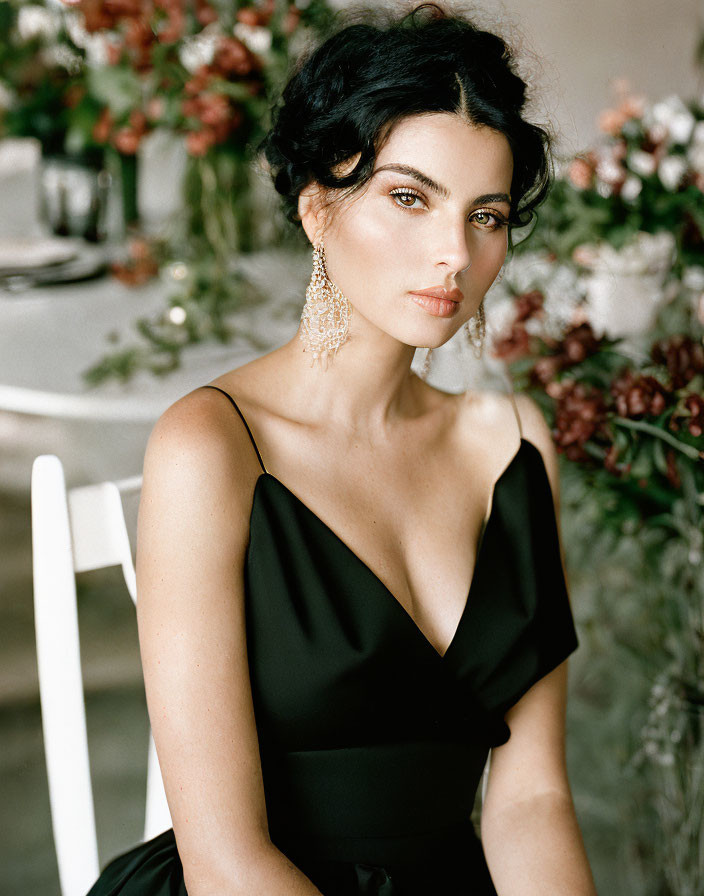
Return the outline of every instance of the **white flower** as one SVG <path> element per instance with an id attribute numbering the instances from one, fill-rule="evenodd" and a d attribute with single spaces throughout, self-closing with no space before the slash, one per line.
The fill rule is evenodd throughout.
<path id="1" fill-rule="evenodd" d="M 29 41 L 35 38 L 40 38 L 50 41 L 57 37 L 59 29 L 59 25 L 55 16 L 47 9 L 38 5 L 27 5 L 19 7 L 17 22 L 18 31 L 23 41 Z"/>
<path id="2" fill-rule="evenodd" d="M 621 189 L 621 197 L 626 201 L 630 202 L 636 200 L 642 189 L 642 180 L 638 177 L 631 174 L 625 180 Z"/>
<path id="3" fill-rule="evenodd" d="M 82 15 L 74 10 L 68 10 L 64 18 L 65 25 L 70 38 L 76 46 L 85 50 L 87 64 L 98 67 L 108 64 L 108 55 L 109 39 L 106 34 L 98 32 L 88 33 L 84 27 Z"/>
<path id="4" fill-rule="evenodd" d="M 676 190 L 680 184 L 687 170 L 687 163 L 685 157 L 680 155 L 674 155 L 663 158 L 660 162 L 658 168 L 658 175 L 665 188 L 672 191 Z"/>
<path id="5" fill-rule="evenodd" d="M 219 35 L 208 26 L 197 35 L 183 40 L 178 52 L 180 63 L 191 73 L 195 72 L 201 65 L 211 65 Z"/>
<path id="6" fill-rule="evenodd" d="M 596 185 L 596 189 L 598 194 L 604 198 L 608 198 L 612 195 L 613 191 L 610 184 L 599 180 Z"/>
<path id="7" fill-rule="evenodd" d="M 692 265 L 687 267 L 686 267 L 682 275 L 682 284 L 688 289 L 696 291 L 704 290 L 704 267 L 697 265 Z"/>
<path id="8" fill-rule="evenodd" d="M 245 44 L 250 51 L 255 54 L 262 55 L 266 54 L 271 49 L 272 41 L 272 33 L 269 28 L 252 26 L 239 21 L 233 28 L 234 35 Z"/>
<path id="9" fill-rule="evenodd" d="M 673 143 L 686 144 L 690 138 L 696 121 L 693 115 L 688 110 L 684 113 L 673 117 L 670 126 L 670 135 Z"/>
<path id="10" fill-rule="evenodd" d="M 692 143 L 687 150 L 686 155 L 687 160 L 692 169 L 697 173 L 704 175 L 704 143 Z"/>
<path id="11" fill-rule="evenodd" d="M 666 140 L 669 136 L 667 128 L 662 123 L 653 123 L 648 129 L 647 131 L 649 139 L 655 143 L 660 143 Z"/>
<path id="12" fill-rule="evenodd" d="M 693 130 L 691 138 L 693 144 L 698 146 L 700 145 L 704 145 L 704 120 L 702 120 L 697 122 Z"/>
<path id="13" fill-rule="evenodd" d="M 657 162 L 653 154 L 640 150 L 634 150 L 629 153 L 627 159 L 628 168 L 636 174 L 642 177 L 646 177 L 655 173 L 657 166 Z"/>
<path id="14" fill-rule="evenodd" d="M 45 48 L 44 53 L 45 60 L 50 64 L 62 67 L 71 74 L 76 75 L 82 70 L 82 61 L 80 56 L 68 46 L 64 44 L 55 43 Z"/>
<path id="15" fill-rule="evenodd" d="M 596 171 L 598 177 L 607 184 L 611 185 L 616 183 L 620 183 L 623 179 L 623 169 L 621 165 L 616 159 L 611 156 L 604 156 L 598 160 Z"/>
<path id="16" fill-rule="evenodd" d="M 654 104 L 644 118 L 647 126 L 652 123 L 662 124 L 666 127 L 672 142 L 677 143 L 686 143 L 690 137 L 696 121 L 692 114 L 678 95 L 672 95 L 661 102 Z"/>

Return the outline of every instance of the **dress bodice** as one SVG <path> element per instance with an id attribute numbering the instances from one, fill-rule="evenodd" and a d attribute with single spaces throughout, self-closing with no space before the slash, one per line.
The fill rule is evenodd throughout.
<path id="1" fill-rule="evenodd" d="M 407 611 L 361 558 L 293 492 L 266 469 L 252 432 L 231 394 L 210 385 L 228 397 L 246 427 L 262 468 L 253 492 L 245 566 L 246 641 L 271 840 L 328 896 L 461 896 L 494 896 L 494 889 L 470 815 L 489 750 L 511 737 L 504 715 L 533 684 L 563 661 L 578 645 L 560 557 L 557 523 L 548 475 L 539 449 L 523 436 L 514 400 L 521 444 L 494 485 L 491 510 L 480 535 L 474 571 L 460 620 L 447 650 L 441 656 Z M 172 830 L 159 838 L 158 868 L 167 868 L 162 850 L 175 850 Z M 140 891 L 155 896 L 163 891 L 150 888 Z"/>

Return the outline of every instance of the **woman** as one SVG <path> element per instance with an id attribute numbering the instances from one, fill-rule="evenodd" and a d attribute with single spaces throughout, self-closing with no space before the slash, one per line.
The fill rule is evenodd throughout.
<path id="1" fill-rule="evenodd" d="M 431 387 L 410 370 L 415 348 L 442 346 L 465 324 L 481 337 L 482 300 L 504 263 L 511 225 L 525 223 L 549 187 L 548 135 L 521 117 L 525 87 L 502 40 L 434 7 L 380 27 L 349 25 L 313 52 L 289 82 L 264 147 L 278 192 L 313 246 L 313 271 L 299 331 L 290 342 L 179 399 L 158 421 L 148 441 L 138 525 L 138 620 L 148 705 L 174 828 L 111 862 L 90 894 L 240 894 L 424 896 L 563 894 L 593 896 L 595 890 L 573 807 L 563 756 L 567 657 L 577 646 L 557 531 L 557 463 L 549 431 L 534 401 L 491 393 L 446 394 Z M 469 817 L 490 749 L 491 759 L 479 840 Z"/>

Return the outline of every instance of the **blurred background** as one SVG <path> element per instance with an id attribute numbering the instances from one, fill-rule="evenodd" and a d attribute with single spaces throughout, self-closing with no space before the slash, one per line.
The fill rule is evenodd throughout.
<path id="1" fill-rule="evenodd" d="M 704 242 L 704 11 L 697 0 L 574 3 L 478 0 L 469 8 L 478 24 L 500 32 L 516 50 L 520 70 L 531 86 L 529 115 L 555 134 L 556 183 L 529 234 L 515 233 L 516 250 L 487 300 L 488 348 L 482 361 L 454 340 L 435 354 L 429 381 L 451 392 L 509 382 L 536 398 L 551 425 L 561 464 L 563 536 L 580 647 L 570 660 L 568 760 L 576 807 L 599 892 L 641 896 L 694 896 L 704 891 Z M 349 9 L 342 0 L 242 3 L 209 0 L 0 2 L 0 793 L 0 893 L 59 894 L 41 728 L 33 615 L 30 473 L 37 454 L 58 455 L 69 486 L 140 474 L 146 438 L 160 413 L 181 395 L 290 338 L 296 331 L 310 270 L 310 255 L 299 234 L 283 220 L 265 170 L 253 149 L 266 130 L 270 105 L 295 60 Z M 142 836 L 148 732 L 133 608 L 118 567 L 78 575 L 81 644 L 101 865 Z"/>

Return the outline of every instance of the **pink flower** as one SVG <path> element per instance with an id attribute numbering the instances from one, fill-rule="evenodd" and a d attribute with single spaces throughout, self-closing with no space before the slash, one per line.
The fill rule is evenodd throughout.
<path id="1" fill-rule="evenodd" d="M 135 154 L 141 141 L 142 134 L 128 127 L 124 127 L 117 130 L 113 136 L 112 141 L 113 145 L 122 153 L 126 155 L 131 155 Z"/>
<path id="2" fill-rule="evenodd" d="M 203 0 L 196 0 L 196 10 L 195 14 L 198 21 L 201 25 L 206 26 L 215 22 L 218 21 L 218 14 L 216 10 L 206 2 Z"/>
<path id="3" fill-rule="evenodd" d="M 193 131 L 188 133 L 185 141 L 187 150 L 191 155 L 199 157 L 204 156 L 207 152 L 216 142 L 215 132 L 209 128 L 205 128 L 198 131 Z"/>
<path id="4" fill-rule="evenodd" d="M 622 128 L 629 116 L 619 109 L 608 108 L 602 111 L 597 118 L 597 124 L 599 129 L 604 132 L 613 136 L 618 136 Z"/>
<path id="5" fill-rule="evenodd" d="M 223 94 L 213 93 L 204 93 L 198 99 L 200 106 L 198 116 L 203 123 L 209 126 L 215 126 L 225 121 L 227 121 L 230 115 L 230 108 L 228 100 Z"/>
<path id="6" fill-rule="evenodd" d="M 113 125 L 113 120 L 109 109 L 106 106 L 101 112 L 97 122 L 94 126 L 92 132 L 93 139 L 98 143 L 103 144 L 108 141 Z"/>
<path id="7" fill-rule="evenodd" d="M 165 111 L 165 100 L 161 97 L 151 97 L 146 104 L 146 113 L 148 118 L 153 122 L 159 121 L 162 117 Z"/>
<path id="8" fill-rule="evenodd" d="M 578 156 L 570 164 L 568 170 L 568 176 L 571 182 L 577 189 L 584 190 L 589 189 L 592 185 L 594 170 L 587 160 Z"/>

